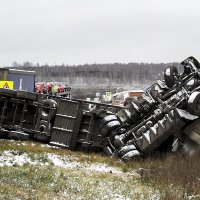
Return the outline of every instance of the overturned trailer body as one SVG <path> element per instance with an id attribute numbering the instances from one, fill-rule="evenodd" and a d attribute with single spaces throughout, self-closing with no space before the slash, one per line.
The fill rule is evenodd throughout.
<path id="1" fill-rule="evenodd" d="M 22 140 L 27 140 L 32 139 L 73 150 L 84 150 L 88 151 L 93 150 L 101 151 L 103 147 L 101 144 L 102 138 L 98 126 L 98 122 L 106 116 L 112 113 L 117 113 L 121 108 L 116 106 L 86 101 L 78 100 L 55 96 L 51 96 L 40 94 L 17 90 L 12 90 L 0 88 L 0 137 L 3 138 Z"/>
<path id="2" fill-rule="evenodd" d="M 115 106 L 87 101 L 62 97 L 46 95 L 17 90 L 0 89 L 0 137 L 24 140 L 32 139 L 73 150 L 102 151 L 109 156 L 116 155 L 125 160 L 131 159 L 139 156 L 144 157 L 156 150 L 177 150 L 183 145 L 185 149 L 190 145 L 198 149 L 200 142 L 200 63 L 193 57 L 189 57 L 178 65 L 178 67 L 182 66 L 184 70 L 182 74 L 179 73 L 175 64 L 171 65 L 166 68 L 164 74 L 164 80 L 158 80 L 151 86 L 146 91 L 143 95 L 129 100 L 124 107 Z"/>

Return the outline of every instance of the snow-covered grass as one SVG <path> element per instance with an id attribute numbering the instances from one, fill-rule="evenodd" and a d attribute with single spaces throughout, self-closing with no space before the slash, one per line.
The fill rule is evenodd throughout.
<path id="1" fill-rule="evenodd" d="M 81 152 L 75 151 L 71 151 L 66 149 L 48 145 L 49 144 L 43 144 L 35 142 L 23 142 L 11 140 L 1 140 L 0 138 L 0 152 L 7 150 L 11 150 L 15 151 L 15 150 L 22 153 L 28 153 L 37 154 L 35 155 L 42 153 L 51 153 L 56 155 L 65 156 L 70 156 L 70 159 L 73 159 L 72 158 L 77 160 L 80 162 L 86 162 L 90 163 L 90 162 L 94 163 L 95 162 L 106 163 L 111 165 L 115 165 L 116 160 L 115 158 L 111 159 L 107 157 L 101 156 L 99 154 L 95 154 L 91 153 L 89 154 Z"/>
<path id="2" fill-rule="evenodd" d="M 89 200 L 96 199 L 122 200 L 143 199 L 199 199 L 200 174 L 199 167 L 200 161 L 198 157 L 194 160 L 188 160 L 182 157 L 172 156 L 153 158 L 125 163 L 123 163 L 115 158 L 104 157 L 97 154 L 86 154 L 79 152 L 73 152 L 68 150 L 32 142 L 18 142 L 14 141 L 0 140 L 0 199 L 85 199 Z"/>
<path id="3" fill-rule="evenodd" d="M 76 168 L 70 169 L 66 169 L 53 166 L 26 166 L 20 167 L 2 167 L 0 175 L 0 194 L 2 199 L 73 199 L 131 199 L 159 199 L 159 193 L 148 187 L 141 184 L 137 179 L 137 177 L 130 176 L 125 174 L 123 176 L 120 174 L 115 174 L 103 172 L 99 172 L 84 170 L 77 170 Z"/>
<path id="4" fill-rule="evenodd" d="M 139 175 L 133 171 L 128 173 L 124 173 L 122 168 L 120 168 L 120 161 L 117 168 L 107 163 L 117 162 L 116 160 L 105 162 L 104 161 L 112 159 L 99 156 L 94 154 L 83 154 L 65 151 L 65 154 L 62 149 L 52 149 L 52 147 L 35 143 L 23 143 L 12 141 L 1 141 L 0 142 L 1 147 L 0 156 L 0 199 L 89 199 L 113 199 L 117 200 L 140 199 L 159 199 L 160 195 L 159 191 L 157 191 L 140 183 L 140 175 Z"/>

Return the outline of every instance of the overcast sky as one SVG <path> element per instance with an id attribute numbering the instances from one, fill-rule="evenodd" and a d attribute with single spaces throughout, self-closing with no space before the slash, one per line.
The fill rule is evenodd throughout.
<path id="1" fill-rule="evenodd" d="M 64 64 L 106 63 L 119 62 L 125 63 L 132 62 L 168 62 L 181 61 L 187 57 L 192 55 L 200 59 L 200 0 L 0 0 L 0 66 L 12 65 L 13 61 L 21 62 L 28 61 L 33 63 Z"/>

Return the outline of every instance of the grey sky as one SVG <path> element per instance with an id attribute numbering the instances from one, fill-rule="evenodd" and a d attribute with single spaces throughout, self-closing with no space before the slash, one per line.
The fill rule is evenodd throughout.
<path id="1" fill-rule="evenodd" d="M 11 65 L 13 61 L 22 62 L 27 61 L 44 64 L 46 62 L 50 64 L 82 64 L 86 63 L 131 62 L 165 62 L 180 61 L 191 55 L 200 60 L 200 0 L 0 0 L 0 65 Z"/>

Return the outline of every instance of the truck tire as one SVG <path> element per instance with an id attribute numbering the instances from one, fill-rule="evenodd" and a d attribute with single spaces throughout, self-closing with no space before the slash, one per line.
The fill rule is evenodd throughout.
<path id="1" fill-rule="evenodd" d="M 196 58 L 192 56 L 189 57 L 180 63 L 183 65 L 185 65 L 189 64 L 190 61 L 194 64 L 197 69 L 200 69 L 200 64 Z"/>
<path id="2" fill-rule="evenodd" d="M 137 149 L 130 151 L 123 155 L 121 158 L 123 161 L 128 161 L 140 158 L 142 157 L 140 153 Z"/>
<path id="3" fill-rule="evenodd" d="M 136 149 L 135 145 L 131 144 L 133 145 L 127 145 L 120 148 L 119 148 L 117 152 L 116 152 L 119 157 L 122 157 L 123 156 L 127 153 L 131 151 L 136 150 Z"/>
<path id="4" fill-rule="evenodd" d="M 174 78 L 178 75 L 178 71 L 177 68 L 173 65 L 168 67 L 167 67 L 164 72 L 164 78 L 166 85 L 170 88 L 174 86 L 176 81 L 176 78 Z"/>
<path id="5" fill-rule="evenodd" d="M 116 129 L 120 126 L 120 122 L 118 121 L 110 121 L 110 122 L 104 125 L 100 131 L 103 138 L 104 137 L 109 136 L 111 132 L 112 131 Z"/>
<path id="6" fill-rule="evenodd" d="M 99 128 L 101 130 L 103 126 L 112 121 L 118 121 L 117 117 L 114 115 L 109 115 L 105 117 L 100 121 Z"/>

